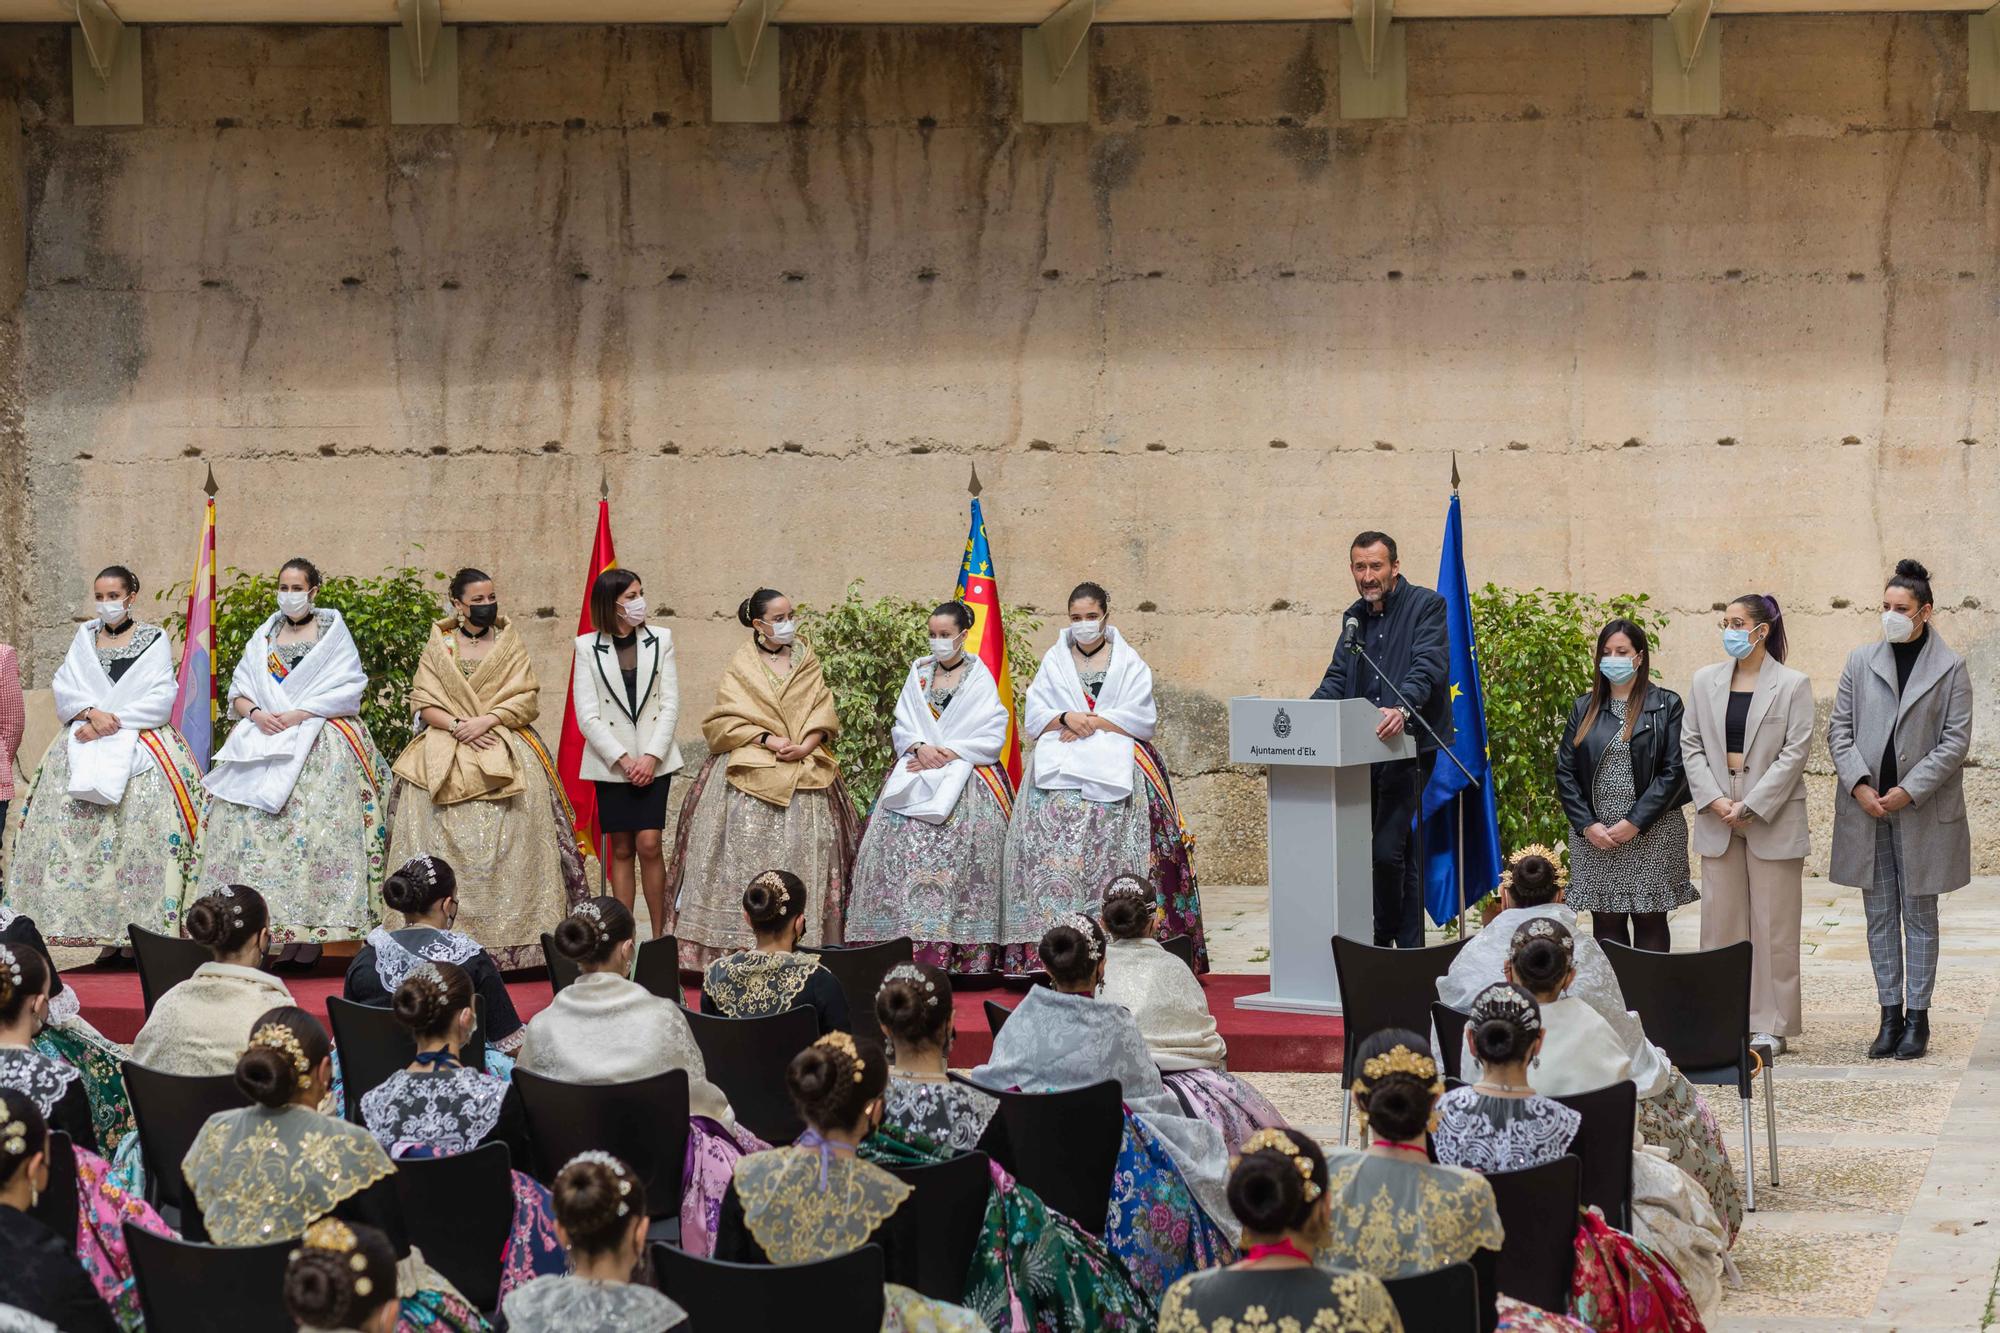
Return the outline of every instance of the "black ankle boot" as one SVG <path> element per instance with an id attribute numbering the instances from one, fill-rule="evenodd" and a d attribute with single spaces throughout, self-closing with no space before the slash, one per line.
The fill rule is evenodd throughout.
<path id="1" fill-rule="evenodd" d="M 1868 1052 L 1868 1059 L 1888 1058 L 1897 1054 L 1899 1043 L 1903 1040 L 1905 1022 L 1903 1007 L 1899 1005 L 1883 1005 L 1881 1009 L 1881 1024 L 1877 1035 Z"/>
<path id="2" fill-rule="evenodd" d="M 1895 1051 L 1895 1057 L 1900 1060 L 1913 1060 L 1923 1057 L 1927 1051 L 1929 1031 L 1927 1010 L 1908 1010 L 1905 1015 L 1902 1035 Z"/>

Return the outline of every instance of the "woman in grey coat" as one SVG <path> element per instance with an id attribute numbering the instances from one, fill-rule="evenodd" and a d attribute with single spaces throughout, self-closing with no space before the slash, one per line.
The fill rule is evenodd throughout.
<path id="1" fill-rule="evenodd" d="M 1970 846 L 1962 779 L 1972 725 L 1973 694 L 1965 661 L 1944 644 L 1934 625 L 1929 572 L 1917 561 L 1902 560 L 1887 583 L 1882 602 L 1883 641 L 1855 649 L 1844 666 L 1826 735 L 1838 776 L 1830 873 L 1834 882 L 1862 889 L 1870 954 L 1881 1006 L 1881 1026 L 1869 1058 L 1919 1059 L 1927 1050 L 1929 1005 L 1939 956 L 1939 897 L 1970 882 Z"/>

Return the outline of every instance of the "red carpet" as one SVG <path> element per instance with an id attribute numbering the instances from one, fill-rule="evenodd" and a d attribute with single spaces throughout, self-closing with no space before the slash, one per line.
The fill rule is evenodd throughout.
<path id="1" fill-rule="evenodd" d="M 1238 1072 L 1337 1072 L 1340 1064 L 1342 1027 L 1340 1019 L 1237 1009 L 1234 998 L 1268 989 L 1268 976 L 1212 974 L 1203 980 L 1209 1003 L 1228 1046 L 1230 1068 Z M 85 968 L 63 972 L 65 984 L 75 987 L 86 1018 L 112 1040 L 129 1044 L 145 1018 L 136 971 Z M 1020 992 L 995 988 L 955 993 L 957 1036 L 951 1056 L 953 1066 L 968 1067 L 984 1061 L 992 1046 L 983 1006 L 988 998 L 1010 1008 L 1021 1000 Z M 326 997 L 341 994 L 342 970 L 330 959 L 312 974 L 279 974 L 301 1006 L 323 1017 Z M 509 990 L 524 1020 L 545 1007 L 551 998 L 547 982 L 537 979 L 510 983 Z"/>

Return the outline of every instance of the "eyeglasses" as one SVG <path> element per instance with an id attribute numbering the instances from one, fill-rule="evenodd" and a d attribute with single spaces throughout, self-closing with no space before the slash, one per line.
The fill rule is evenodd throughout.
<path id="1" fill-rule="evenodd" d="M 1760 622 L 1756 622 L 1746 617 L 1724 617 L 1718 621 L 1718 628 L 1725 629 L 1755 629 Z"/>

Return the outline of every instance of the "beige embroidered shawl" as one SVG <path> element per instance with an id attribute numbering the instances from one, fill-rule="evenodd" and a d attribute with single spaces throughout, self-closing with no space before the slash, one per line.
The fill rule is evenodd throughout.
<path id="1" fill-rule="evenodd" d="M 787 808 L 796 790 L 823 790 L 833 785 L 840 771 L 829 747 L 840 730 L 840 720 L 816 654 L 802 642 L 794 647 L 791 673 L 780 681 L 764 663 L 754 642 L 746 642 L 729 661 L 718 689 L 716 705 L 703 720 L 703 736 L 711 753 L 726 754 L 728 784 L 767 803 Z M 801 762 L 783 763 L 756 739 L 765 731 L 797 741 L 812 731 L 823 732 L 827 741 Z"/>
<path id="2" fill-rule="evenodd" d="M 282 980 L 255 969 L 219 962 L 202 964 L 190 978 L 173 986 L 160 998 L 131 1046 L 131 1058 L 142 1067 L 162 1073 L 193 1076 L 232 1073 L 258 1019 L 274 1008 L 296 1003 Z"/>
<path id="3" fill-rule="evenodd" d="M 452 641 L 457 619 L 452 617 L 437 621 L 417 666 L 409 700 L 413 713 L 432 706 L 462 719 L 492 712 L 503 727 L 518 729 L 534 723 L 539 711 L 538 682 L 520 636 L 506 616 L 496 620 L 494 648 L 477 664 L 469 679 L 462 671 Z M 504 800 L 525 790 L 513 749 L 503 742 L 481 750 L 459 742 L 446 728 L 426 727 L 419 730 L 393 765 L 396 776 L 428 790 L 435 805 L 444 806 L 471 800 Z"/>

